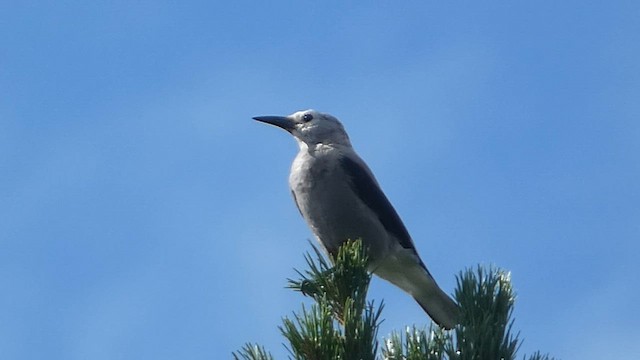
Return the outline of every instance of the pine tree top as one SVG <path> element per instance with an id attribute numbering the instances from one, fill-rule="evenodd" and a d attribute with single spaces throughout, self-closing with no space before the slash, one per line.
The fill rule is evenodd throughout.
<path id="1" fill-rule="evenodd" d="M 509 273 L 496 267 L 478 267 L 462 271 L 457 277 L 457 286 L 454 296 L 462 310 L 460 324 L 449 332 L 432 323 L 427 329 L 407 327 L 404 333 L 394 333 L 379 346 L 377 336 L 384 304 L 367 301 L 366 297 L 371 277 L 367 270 L 368 258 L 360 240 L 346 241 L 335 257 L 327 260 L 317 248 L 313 248 L 313 254 L 304 255 L 309 269 L 297 272 L 299 279 L 288 279 L 288 287 L 312 298 L 316 302 L 309 307 L 303 306 L 301 311 L 293 314 L 293 318 L 285 317 L 279 329 L 288 342 L 287 348 L 292 358 L 302 360 L 351 359 L 366 360 L 384 359 L 393 360 L 489 360 L 515 360 L 520 342 L 519 333 L 513 333 L 515 296 Z M 272 356 L 264 347 L 247 343 L 243 348 L 232 354 L 235 360 L 273 360 Z M 532 360 L 553 360 L 549 356 L 536 352 L 525 359 Z"/>

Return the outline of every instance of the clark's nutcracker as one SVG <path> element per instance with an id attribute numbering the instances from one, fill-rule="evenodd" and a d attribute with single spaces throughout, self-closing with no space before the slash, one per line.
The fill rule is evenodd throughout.
<path id="1" fill-rule="evenodd" d="M 293 162 L 289 179 L 291 191 L 298 208 L 307 223 L 327 252 L 334 254 L 346 239 L 361 239 L 368 249 L 371 262 L 370 271 L 399 287 L 410 294 L 437 324 L 449 330 L 457 324 L 458 306 L 437 284 L 418 255 L 414 244 L 400 218 L 378 184 L 365 162 L 356 154 L 342 125 L 334 116 L 307 109 L 288 116 L 258 116 L 255 120 L 277 126 L 291 133 L 297 140 L 300 150 Z"/>

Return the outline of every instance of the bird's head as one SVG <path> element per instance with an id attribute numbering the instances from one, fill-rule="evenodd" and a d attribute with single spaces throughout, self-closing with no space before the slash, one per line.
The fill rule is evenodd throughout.
<path id="1" fill-rule="evenodd" d="M 262 116 L 254 117 L 253 119 L 279 127 L 289 132 L 298 140 L 301 145 L 304 144 L 309 147 L 314 147 L 319 144 L 328 145 L 336 145 L 351 146 L 348 136 L 342 124 L 336 118 L 331 115 L 318 112 L 314 110 L 303 110 L 287 116 Z"/>

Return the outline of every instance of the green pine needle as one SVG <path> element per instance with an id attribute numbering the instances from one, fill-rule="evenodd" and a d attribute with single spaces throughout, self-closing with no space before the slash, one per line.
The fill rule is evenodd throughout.
<path id="1" fill-rule="evenodd" d="M 268 352 L 264 348 L 264 347 L 247 343 L 242 348 L 242 349 L 237 352 L 232 353 L 234 360 L 274 360 L 273 356 Z"/>
<path id="2" fill-rule="evenodd" d="M 455 328 L 456 341 L 455 350 L 451 347 L 449 351 L 453 359 L 470 360 L 495 359 L 514 360 L 519 346 L 518 335 L 512 333 L 513 322 L 512 314 L 515 295 L 511 285 L 509 273 L 492 267 L 488 269 L 478 266 L 475 272 L 469 269 L 460 273 L 457 279 L 457 288 L 455 292 L 455 297 L 461 307 L 461 325 Z"/>
<path id="3" fill-rule="evenodd" d="M 450 339 L 449 333 L 444 331 L 440 328 L 432 325 L 429 328 L 428 332 L 423 329 L 419 329 L 414 326 L 408 327 L 403 335 L 397 332 L 392 334 L 390 338 L 386 341 L 383 351 L 384 360 L 441 360 L 446 359 L 445 346 Z"/>
<path id="4" fill-rule="evenodd" d="M 318 248 L 313 247 L 314 255 L 306 254 L 307 271 L 296 271 L 300 278 L 296 280 L 288 279 L 288 287 L 312 298 L 316 302 L 308 308 L 303 305 L 301 312 L 293 314 L 292 318 L 285 317 L 279 330 L 288 341 L 287 348 L 292 358 L 298 360 L 352 359 L 365 360 L 383 359 L 390 360 L 515 360 L 520 341 L 517 333 L 513 333 L 513 310 L 515 295 L 508 272 L 494 267 L 486 268 L 479 266 L 474 270 L 469 269 L 458 274 L 455 297 L 461 309 L 460 322 L 452 331 L 445 331 L 432 323 L 427 330 L 409 326 L 404 333 L 393 333 L 384 343 L 379 357 L 377 339 L 383 305 L 375 305 L 373 301 L 367 302 L 366 297 L 371 277 L 368 271 L 368 258 L 360 240 L 346 242 L 334 257 L 326 259 Z M 234 360 L 273 360 L 272 356 L 262 347 L 246 344 L 241 350 L 233 354 Z M 531 360 L 554 360 L 547 355 L 537 352 L 524 359 Z"/>
<path id="5" fill-rule="evenodd" d="M 336 257 L 330 260 L 336 265 L 331 267 L 317 247 L 313 246 L 317 261 L 308 254 L 304 257 L 310 270 L 303 272 L 297 271 L 301 278 L 300 280 L 288 280 L 288 287 L 301 292 L 317 301 L 325 297 L 334 314 L 340 322 L 344 322 L 345 303 L 349 299 L 354 302 L 354 309 L 360 310 L 356 316 L 361 316 L 366 304 L 366 296 L 371 278 L 371 274 L 367 270 L 368 258 L 360 240 L 348 241 L 340 248 Z"/>
<path id="6" fill-rule="evenodd" d="M 535 353 L 529 356 L 528 359 L 529 360 L 555 360 L 555 358 L 551 357 L 550 356 L 546 354 L 542 354 L 539 352 L 535 352 Z"/>

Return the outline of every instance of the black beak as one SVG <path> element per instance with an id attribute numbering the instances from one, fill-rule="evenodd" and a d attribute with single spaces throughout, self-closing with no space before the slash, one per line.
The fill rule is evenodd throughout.
<path id="1" fill-rule="evenodd" d="M 281 128 L 287 131 L 291 131 L 294 128 L 295 124 L 290 118 L 283 116 L 258 116 L 252 118 L 258 121 L 276 126 Z"/>

